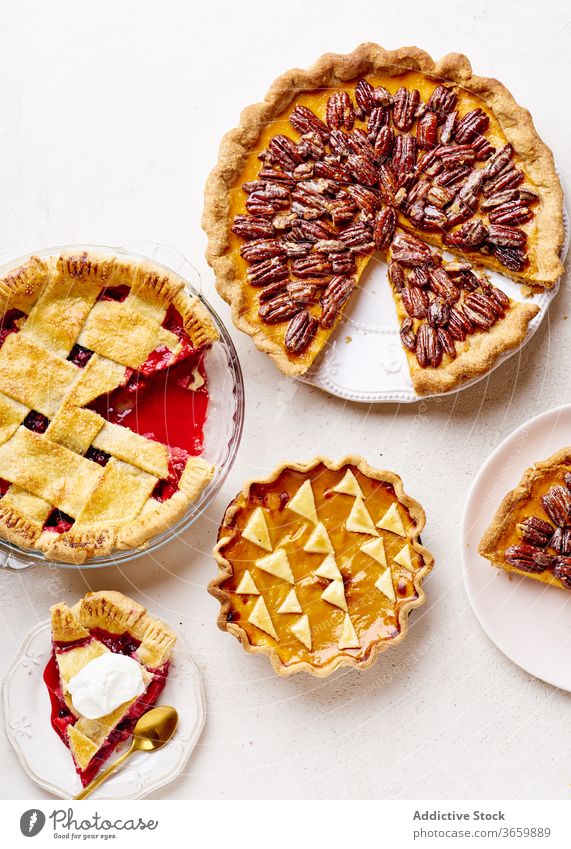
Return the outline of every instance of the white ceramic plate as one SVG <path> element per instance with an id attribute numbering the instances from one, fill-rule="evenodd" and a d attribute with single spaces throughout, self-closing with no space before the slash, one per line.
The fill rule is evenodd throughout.
<path id="1" fill-rule="evenodd" d="M 81 783 L 75 771 L 70 753 L 51 726 L 51 704 L 42 675 L 51 653 L 50 622 L 42 622 L 29 633 L 3 681 L 4 724 L 7 736 L 23 767 L 33 781 L 57 797 L 70 799 L 81 790 Z M 178 636 L 172 666 L 159 703 L 173 705 L 179 713 L 179 724 L 173 739 L 159 751 L 151 753 L 136 753 L 106 782 L 92 795 L 93 799 L 137 799 L 157 790 L 173 780 L 181 773 L 198 741 L 205 722 L 205 701 L 203 685 L 195 661 Z M 128 741 L 109 758 L 109 763 L 129 745 Z"/>
<path id="2" fill-rule="evenodd" d="M 571 444 L 571 404 L 545 412 L 525 423 L 504 440 L 483 465 L 473 483 L 466 501 L 462 523 L 462 562 L 465 585 L 473 610 L 489 637 L 506 656 L 526 671 L 552 685 L 571 692 L 571 665 L 568 661 L 571 651 L 571 593 L 496 569 L 478 554 L 478 545 L 504 495 L 519 482 L 525 470 L 536 462 L 547 458 L 558 450 Z"/>

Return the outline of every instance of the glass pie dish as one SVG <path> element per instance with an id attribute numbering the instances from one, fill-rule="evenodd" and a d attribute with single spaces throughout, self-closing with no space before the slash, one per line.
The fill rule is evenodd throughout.
<path id="1" fill-rule="evenodd" d="M 5 277 L 35 256 L 44 261 L 64 253 L 77 255 L 85 252 L 113 257 L 125 263 L 151 262 L 161 272 L 173 272 L 183 280 L 188 294 L 200 300 L 219 336 L 207 351 L 204 362 L 209 397 L 200 458 L 214 467 L 214 474 L 181 516 L 142 544 L 124 547 L 92 557 L 80 565 L 64 562 L 56 556 L 36 549 L 23 548 L 4 539 L 0 540 L 0 568 L 22 569 L 39 563 L 74 568 L 94 568 L 125 563 L 143 554 L 152 552 L 187 530 L 204 511 L 222 485 L 234 461 L 241 437 L 244 411 L 244 386 L 237 354 L 228 332 L 219 318 L 202 296 L 198 272 L 182 255 L 172 248 L 140 240 L 118 248 L 99 245 L 77 245 L 49 248 L 9 262 L 0 268 L 0 277 Z"/>

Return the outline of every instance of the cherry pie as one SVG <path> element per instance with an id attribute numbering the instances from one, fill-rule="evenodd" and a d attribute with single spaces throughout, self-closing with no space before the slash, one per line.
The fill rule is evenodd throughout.
<path id="1" fill-rule="evenodd" d="M 163 622 L 150 616 L 142 606 L 117 591 L 104 591 L 88 594 L 70 609 L 63 601 L 51 609 L 53 653 L 43 676 L 51 698 L 53 728 L 71 752 L 77 772 L 84 786 L 90 783 L 118 745 L 129 737 L 139 717 L 156 703 L 166 683 L 176 636 Z M 73 678 L 91 662 L 110 652 L 133 658 L 140 667 L 145 689 L 139 696 L 119 706 L 107 715 L 96 719 L 89 719 L 78 713 L 73 704 L 68 687 Z"/>
<path id="2" fill-rule="evenodd" d="M 155 265 L 84 252 L 46 259 L 35 257 L 0 281 L 0 536 L 21 547 L 40 549 L 47 557 L 75 563 L 122 548 L 137 547 L 181 517 L 214 472 L 200 456 L 209 395 L 203 358 L 218 335 L 200 299 L 188 295 L 183 280 Z"/>
<path id="3" fill-rule="evenodd" d="M 240 125 L 222 141 L 218 166 L 208 180 L 203 224 L 209 237 L 208 259 L 215 271 L 219 293 L 232 305 L 234 322 L 288 374 L 303 374 L 321 352 L 375 252 L 391 262 L 391 281 L 397 297 L 403 343 L 407 352 L 413 385 L 419 394 L 448 390 L 489 369 L 499 354 L 521 343 L 538 306 L 515 302 L 489 283 L 482 271 L 489 268 L 538 288 L 552 287 L 563 271 L 559 255 L 563 241 L 562 192 L 551 153 L 538 136 L 530 116 L 498 81 L 474 76 L 467 58 L 453 53 L 436 62 L 416 47 L 389 51 L 368 43 L 346 56 L 326 54 L 309 71 L 295 69 L 277 79 L 263 102 L 244 110 Z"/>
<path id="4" fill-rule="evenodd" d="M 274 670 L 283 676 L 303 670 L 321 678 L 341 666 L 369 667 L 381 652 L 401 641 L 406 636 L 409 612 L 424 603 L 423 580 L 432 568 L 433 558 L 419 540 L 426 520 L 421 506 L 404 492 L 401 479 L 394 473 L 372 469 L 361 457 L 348 457 L 337 464 L 321 457 L 307 464 L 284 464 L 265 480 L 249 481 L 227 508 L 214 552 L 221 572 L 208 589 L 221 603 L 219 627 L 237 637 L 246 651 L 269 655 Z"/>

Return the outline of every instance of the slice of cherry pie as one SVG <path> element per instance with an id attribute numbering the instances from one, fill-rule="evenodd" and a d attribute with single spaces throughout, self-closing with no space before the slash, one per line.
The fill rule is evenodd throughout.
<path id="1" fill-rule="evenodd" d="M 181 517 L 212 475 L 213 468 L 202 459 L 203 431 L 209 399 L 204 355 L 219 336 L 206 309 L 198 298 L 189 296 L 182 279 L 154 264 L 83 252 L 42 259 L 35 257 L 0 281 L 0 536 L 24 548 L 37 548 L 53 559 L 79 563 L 117 548 L 137 547 Z"/>
<path id="2" fill-rule="evenodd" d="M 163 622 L 149 615 L 141 605 L 118 592 L 103 591 L 88 594 L 70 609 L 63 601 L 51 608 L 51 619 L 53 652 L 44 674 L 51 701 L 51 720 L 53 728 L 71 752 L 77 772 L 84 787 L 92 780 L 119 744 L 129 737 L 139 717 L 156 703 L 166 683 L 176 636 Z M 137 687 L 133 691 L 133 697 L 117 704 L 129 692 L 124 679 L 134 676 Z M 111 705 L 113 709 L 106 714 L 98 715 L 104 707 L 97 710 L 99 704 Z M 113 656 L 120 656 L 123 661 L 115 665 Z M 78 705 L 85 705 L 86 716 L 78 709 Z M 115 699 L 113 684 L 120 695 Z M 120 675 L 113 675 L 118 667 Z M 111 681 L 111 692 L 106 691 Z"/>

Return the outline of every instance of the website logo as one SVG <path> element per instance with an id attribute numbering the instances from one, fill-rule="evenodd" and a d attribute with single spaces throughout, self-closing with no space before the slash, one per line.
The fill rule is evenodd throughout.
<path id="1" fill-rule="evenodd" d="M 42 830 L 46 821 L 46 817 L 42 811 L 38 809 L 30 809 L 22 814 L 20 821 L 20 828 L 21 832 L 24 836 L 31 837 L 38 835 Z"/>

